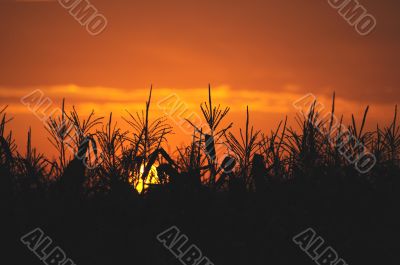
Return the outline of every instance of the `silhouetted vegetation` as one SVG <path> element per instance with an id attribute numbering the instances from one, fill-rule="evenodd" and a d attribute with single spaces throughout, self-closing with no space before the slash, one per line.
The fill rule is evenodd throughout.
<path id="1" fill-rule="evenodd" d="M 335 125 L 335 95 L 330 116 L 322 118 L 313 103 L 307 113 L 297 115 L 298 128 L 289 127 L 286 120 L 280 122 L 276 129 L 267 134 L 251 127 L 250 113 L 248 108 L 245 128 L 237 135 L 232 133 L 233 124 L 223 127 L 230 109 L 213 105 L 210 88 L 209 100 L 200 107 L 209 130 L 193 125 L 193 139 L 191 144 L 169 155 L 163 148 L 172 129 L 166 117 L 156 118 L 150 117 L 151 91 L 143 112 L 127 113 L 124 119 L 131 128 L 127 132 L 119 128 L 111 113 L 106 121 L 93 112 L 83 120 L 74 107 L 68 112 L 63 101 L 60 116 L 49 119 L 46 128 L 49 134 L 49 139 L 59 155 L 52 160 L 37 152 L 31 141 L 32 131 L 28 132 L 25 155 L 17 152 L 12 133 L 7 133 L 10 120 L 4 107 L 0 112 L 0 189 L 4 242 L 10 250 L 5 256 L 9 264 L 40 264 L 40 260 L 25 249 L 19 241 L 20 236 L 35 227 L 40 227 L 53 237 L 77 264 L 180 264 L 177 260 L 156 241 L 156 235 L 170 225 L 176 225 L 188 235 L 215 264 L 312 264 L 311 260 L 294 245 L 291 238 L 306 227 L 312 227 L 319 231 L 349 264 L 395 264 L 396 233 L 399 224 L 400 130 L 397 120 L 397 105 L 392 123 L 384 127 L 377 126 L 375 131 L 366 132 L 368 107 L 359 125 L 355 116 L 345 134 L 340 126 Z M 352 161 L 358 161 L 367 150 L 376 157 L 376 165 L 366 173 L 360 173 L 342 153 L 351 154 Z M 217 150 L 222 145 L 229 151 L 223 156 Z M 341 118 L 337 123 L 343 126 Z"/>

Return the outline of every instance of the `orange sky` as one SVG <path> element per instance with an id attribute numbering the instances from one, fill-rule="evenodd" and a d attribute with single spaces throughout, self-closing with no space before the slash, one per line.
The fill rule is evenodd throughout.
<path id="1" fill-rule="evenodd" d="M 391 118 L 394 104 L 400 101 L 400 78 L 398 73 L 400 61 L 400 22 L 398 18 L 400 3 L 395 0 L 359 0 L 377 20 L 377 27 L 369 36 L 361 36 L 324 0 L 313 1 L 295 0 L 290 1 L 242 0 L 165 1 L 93 0 L 89 1 L 109 20 L 105 31 L 98 36 L 92 36 L 65 10 L 56 1 L 32 0 L 28 1 L 0 0 L 0 105 L 9 105 L 9 114 L 15 117 L 11 125 L 15 132 L 19 145 L 23 142 L 28 126 L 32 124 L 35 144 L 43 151 L 50 151 L 40 121 L 20 103 L 20 98 L 35 89 L 42 89 L 46 96 L 58 105 L 62 97 L 66 97 L 69 105 L 76 104 L 83 114 L 93 108 L 102 116 L 111 111 L 121 116 L 126 108 L 133 111 L 143 107 L 149 85 L 154 83 L 154 115 L 160 114 L 156 102 L 175 92 L 192 111 L 198 112 L 198 105 L 207 98 L 207 83 L 213 84 L 216 101 L 233 108 L 229 117 L 236 125 L 236 129 L 243 124 L 246 105 L 250 106 L 253 122 L 257 128 L 268 131 L 277 125 L 287 113 L 292 119 L 295 112 L 291 102 L 307 93 L 313 93 L 327 101 L 334 89 L 339 99 L 339 110 L 348 116 L 352 112 L 360 114 L 367 104 L 371 105 L 370 123 L 384 122 Z M 174 136 L 173 145 L 177 145 L 181 138 Z M 179 128 L 175 128 L 179 136 L 181 132 Z"/>

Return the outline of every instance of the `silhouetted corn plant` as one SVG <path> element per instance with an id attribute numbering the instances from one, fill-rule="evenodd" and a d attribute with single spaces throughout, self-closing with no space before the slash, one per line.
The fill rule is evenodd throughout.
<path id="1" fill-rule="evenodd" d="M 203 149 L 205 153 L 208 160 L 208 165 L 210 172 L 208 179 L 208 184 L 214 188 L 217 175 L 218 167 L 218 161 L 216 149 L 216 144 L 223 144 L 219 141 L 223 134 L 232 127 L 233 123 L 231 123 L 222 129 L 218 130 L 219 125 L 229 112 L 230 108 L 228 107 L 222 109 L 220 105 L 215 107 L 212 102 L 211 87 L 209 84 L 208 91 L 208 103 L 206 102 L 202 103 L 200 106 L 203 116 L 208 126 L 209 132 L 204 133 L 202 128 L 199 128 L 188 119 L 185 120 L 193 126 L 196 131 L 200 133 L 199 141 L 204 143 Z"/>
<path id="2" fill-rule="evenodd" d="M 43 155 L 37 152 L 35 148 L 32 148 L 31 133 L 31 129 L 29 128 L 27 140 L 26 152 L 24 156 L 17 152 L 17 159 L 16 168 L 18 176 L 18 181 L 22 188 L 22 191 L 33 189 L 37 189 L 43 193 L 50 181 L 49 176 L 49 171 L 45 170 L 49 166 L 47 161 Z"/>
<path id="3" fill-rule="evenodd" d="M 268 172 L 268 176 L 272 179 L 278 180 L 281 178 L 286 178 L 287 160 L 285 156 L 285 151 L 282 147 L 283 143 L 285 139 L 285 135 L 287 127 L 287 118 L 286 116 L 281 133 L 279 133 L 282 126 L 282 120 L 279 124 L 276 131 L 271 131 L 271 136 L 266 136 L 265 134 L 261 134 L 261 140 L 259 141 L 260 149 L 260 153 L 264 156 L 266 165 L 266 171 Z"/>
<path id="4" fill-rule="evenodd" d="M 148 99 L 146 103 L 145 111 L 138 112 L 134 115 L 127 111 L 129 115 L 130 119 L 122 118 L 133 128 L 133 137 L 128 138 L 133 145 L 131 151 L 129 152 L 132 156 L 131 158 L 134 162 L 134 168 L 132 176 L 133 180 L 133 183 L 141 183 L 143 186 L 141 190 L 144 190 L 145 182 L 149 173 L 151 168 L 158 158 L 158 154 L 160 154 L 161 144 L 166 140 L 166 136 L 172 132 L 172 127 L 166 123 L 166 117 L 157 118 L 152 122 L 150 122 L 149 113 L 151 104 L 152 90 L 151 86 Z M 139 172 L 143 166 L 144 172 Z M 141 182 L 136 178 L 142 178 Z"/>
<path id="5" fill-rule="evenodd" d="M 395 107 L 395 111 L 393 120 L 390 126 L 384 128 L 383 135 L 384 147 L 385 145 L 387 160 L 393 165 L 398 165 L 399 160 L 400 148 L 400 128 L 397 124 L 397 104 Z"/>
<path id="6" fill-rule="evenodd" d="M 166 141 L 166 136 L 172 132 L 172 127 L 165 122 L 167 121 L 166 117 L 157 118 L 152 122 L 150 122 L 149 113 L 150 109 L 152 92 L 152 88 L 151 87 L 148 100 L 146 102 L 146 106 L 145 111 L 140 112 L 136 112 L 134 115 L 127 111 L 129 115 L 130 119 L 123 118 L 131 127 L 133 130 L 133 139 L 131 138 L 132 141 L 139 141 L 139 155 L 144 156 L 144 162 L 146 162 L 147 157 L 153 152 L 159 148 L 162 142 Z"/>
<path id="7" fill-rule="evenodd" d="M 15 191 L 15 187 L 13 187 L 15 183 L 15 179 L 13 178 L 14 170 L 14 159 L 13 152 L 17 149 L 12 136 L 12 132 L 11 130 L 7 136 L 6 133 L 6 124 L 12 119 L 7 118 L 6 110 L 7 106 L 0 109 L 0 118 L 1 116 L 0 125 L 0 190 L 1 196 L 5 197 L 4 199 L 10 198 Z"/>
<path id="8" fill-rule="evenodd" d="M 282 146 L 289 155 L 292 165 L 290 166 L 291 172 L 288 173 L 292 177 L 295 175 L 307 178 L 314 175 L 313 172 L 324 164 L 324 157 L 323 153 L 325 140 L 324 140 L 325 136 L 323 132 L 323 129 L 326 122 L 320 119 L 320 115 L 316 110 L 316 100 L 311 106 L 307 116 L 303 115 L 297 115 L 296 120 L 300 128 L 299 132 L 292 128 L 288 128 L 285 140 Z"/>
<path id="9" fill-rule="evenodd" d="M 73 129 L 73 126 L 69 119 L 67 118 L 65 110 L 65 99 L 63 99 L 61 111 L 61 115 L 57 117 L 49 117 L 45 128 L 51 136 L 48 139 L 50 142 L 56 149 L 58 153 L 58 158 L 54 164 L 56 168 L 56 175 L 59 176 L 63 173 L 70 159 L 70 155 L 68 154 L 69 142 L 70 142 L 69 138 L 71 133 Z"/>
<path id="10" fill-rule="evenodd" d="M 2 165 L 6 166 L 8 168 L 12 167 L 11 166 L 12 161 L 13 157 L 12 154 L 16 149 L 16 147 L 15 142 L 13 138 L 12 131 L 10 131 L 6 136 L 6 124 L 12 120 L 12 118 L 7 118 L 7 116 L 6 112 L 7 106 L 6 106 L 1 109 L 0 110 L 0 115 L 1 119 L 0 124 L 0 141 L 1 159 Z"/>
<path id="11" fill-rule="evenodd" d="M 196 139 L 196 131 L 194 131 L 191 145 L 177 150 L 179 154 L 178 156 L 177 163 L 180 167 L 180 170 L 188 173 L 188 175 L 192 177 L 199 186 L 201 183 L 205 173 L 209 168 L 206 164 L 207 157 L 202 155 L 202 149 L 201 151 L 202 144 L 202 140 L 200 136 L 198 142 Z M 203 134 L 200 130 L 199 135 Z"/>
<path id="12" fill-rule="evenodd" d="M 110 113 L 109 119 L 106 125 L 99 131 L 97 131 L 96 136 L 101 153 L 100 155 L 101 159 L 101 164 L 96 168 L 92 185 L 96 189 L 100 188 L 104 192 L 121 190 L 122 186 L 126 186 L 130 184 L 128 183 L 131 166 L 127 166 L 123 164 L 123 148 L 124 144 L 127 140 L 128 131 L 121 131 L 116 122 L 113 125 L 112 117 L 112 113 Z M 134 162 L 130 159 L 130 163 Z"/>
<path id="13" fill-rule="evenodd" d="M 81 159 L 84 163 L 96 163 L 98 150 L 97 149 L 97 144 L 95 138 L 95 127 L 102 123 L 103 117 L 94 118 L 95 113 L 93 109 L 87 118 L 88 119 L 80 119 L 79 115 L 74 106 L 73 105 L 73 110 L 67 116 L 73 126 L 74 130 L 73 133 L 70 133 L 69 136 L 73 143 L 68 143 L 70 147 L 74 149 L 75 158 Z M 92 150 L 94 156 L 92 158 Z M 92 161 L 90 160 L 95 159 Z"/>
<path id="14" fill-rule="evenodd" d="M 56 168 L 56 174 L 59 178 L 59 186 L 63 192 L 72 198 L 76 198 L 82 194 L 86 177 L 86 173 L 87 169 L 97 162 L 97 145 L 94 137 L 95 133 L 93 131 L 95 127 L 100 124 L 103 117 L 97 118 L 94 117 L 94 110 L 90 113 L 87 119 L 81 119 L 74 105 L 69 115 L 65 110 L 65 100 L 62 101 L 61 116 L 49 118 L 46 128 L 50 135 L 49 139 L 53 146 L 57 149 L 59 154 L 58 161 L 53 164 Z M 71 161 L 69 153 L 73 153 L 73 158 Z M 92 150 L 94 155 L 93 162 L 91 158 Z"/>
<path id="15" fill-rule="evenodd" d="M 225 136 L 226 143 L 229 148 L 235 155 L 238 159 L 239 169 L 236 173 L 237 177 L 242 179 L 247 188 L 252 188 L 254 183 L 250 173 L 251 168 L 252 164 L 252 160 L 255 153 L 259 148 L 258 141 L 258 137 L 261 131 L 255 131 L 253 126 L 249 127 L 249 110 L 247 106 L 246 115 L 246 124 L 244 133 L 240 128 L 240 139 L 230 132 L 228 132 Z"/>
<path id="16" fill-rule="evenodd" d="M 348 127 L 350 135 L 348 137 L 346 152 L 351 161 L 349 162 L 355 161 L 365 154 L 367 145 L 368 147 L 371 143 L 373 135 L 371 132 L 364 132 L 369 105 L 365 110 L 359 131 L 357 127 L 354 115 L 352 113 L 352 125 Z"/>

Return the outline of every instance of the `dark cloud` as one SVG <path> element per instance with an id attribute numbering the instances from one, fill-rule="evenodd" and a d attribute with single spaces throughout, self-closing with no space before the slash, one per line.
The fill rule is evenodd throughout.
<path id="1" fill-rule="evenodd" d="M 181 89 L 206 86 L 209 82 L 216 85 L 226 84 L 236 89 L 281 91 L 289 84 L 295 84 L 300 91 L 331 94 L 334 89 L 341 97 L 364 102 L 381 102 L 396 103 L 400 100 L 399 77 L 398 73 L 400 58 L 398 51 L 400 41 L 400 23 L 397 17 L 400 5 L 399 1 L 360 1 L 377 20 L 377 28 L 370 36 L 361 37 L 325 1 L 303 1 L 299 0 L 285 1 L 246 0 L 164 1 L 100 1 L 90 1 L 107 17 L 109 24 L 105 32 L 96 38 L 92 36 L 57 3 L 24 4 L 1 1 L 0 16 L 0 85 L 13 87 L 20 86 L 41 86 L 73 83 L 82 86 L 102 86 L 124 88 L 145 87 L 152 83 L 160 87 L 173 87 Z"/>

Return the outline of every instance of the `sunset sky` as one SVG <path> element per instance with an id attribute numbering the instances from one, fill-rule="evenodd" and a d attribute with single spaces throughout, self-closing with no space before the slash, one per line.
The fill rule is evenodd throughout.
<path id="1" fill-rule="evenodd" d="M 187 106 L 189 112 L 200 113 L 198 104 L 207 99 L 207 85 L 212 84 L 215 102 L 233 109 L 227 118 L 235 123 L 235 130 L 244 125 L 246 104 L 250 107 L 252 122 L 256 128 L 269 133 L 287 114 L 292 122 L 296 111 L 291 103 L 306 94 L 313 93 L 329 106 L 329 99 L 335 90 L 338 98 L 338 111 L 348 117 L 353 112 L 359 117 L 367 105 L 371 106 L 369 121 L 372 128 L 377 122 L 385 123 L 392 118 L 394 105 L 400 103 L 400 22 L 399 18 L 400 2 L 395 0 L 358 0 L 376 19 L 377 25 L 370 35 L 361 36 L 324 0 L 303 1 L 235 0 L 171 1 L 97 0 L 90 1 L 108 21 L 105 31 L 93 37 L 56 0 L 0 0 L 0 105 L 9 105 L 8 114 L 15 118 L 10 124 L 19 145 L 23 145 L 28 127 L 32 125 L 35 145 L 43 152 L 51 152 L 41 121 L 21 103 L 21 98 L 38 88 L 58 106 L 64 96 L 68 107 L 75 105 L 82 114 L 88 114 L 92 108 L 100 115 L 107 115 L 111 110 L 118 118 L 125 114 L 125 109 L 133 112 L 143 108 L 150 85 L 153 84 L 153 117 L 163 114 L 157 103 L 173 93 Z M 172 121 L 176 135 L 171 137 L 171 145 L 177 145 L 184 140 L 184 132 Z M 127 126 L 119 119 L 120 126 Z"/>

